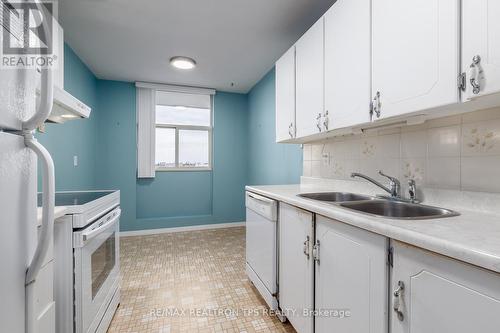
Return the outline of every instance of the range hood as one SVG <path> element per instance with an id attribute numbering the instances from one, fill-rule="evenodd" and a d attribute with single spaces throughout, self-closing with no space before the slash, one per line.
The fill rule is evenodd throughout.
<path id="1" fill-rule="evenodd" d="M 53 102 L 53 106 L 52 111 L 48 119 L 49 122 L 58 123 L 63 123 L 69 120 L 81 118 L 89 118 L 91 112 L 91 108 L 63 89 L 62 89 L 56 85 L 54 87 Z"/>
<path id="2" fill-rule="evenodd" d="M 48 122 L 61 124 L 69 120 L 85 118 L 89 118 L 91 112 L 91 108 L 63 89 L 54 84 L 53 103 L 53 107 L 50 115 L 46 122 Z M 37 100 L 40 93 L 38 88 L 37 91 Z"/>

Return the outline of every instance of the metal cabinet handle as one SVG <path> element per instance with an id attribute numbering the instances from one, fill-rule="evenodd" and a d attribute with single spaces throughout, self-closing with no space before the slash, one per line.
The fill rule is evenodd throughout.
<path id="1" fill-rule="evenodd" d="M 320 253 L 319 252 L 320 244 L 320 240 L 316 240 L 316 244 L 313 247 L 313 257 L 314 261 L 318 264 L 320 263 L 320 259 L 319 257 Z"/>
<path id="2" fill-rule="evenodd" d="M 370 115 L 372 119 L 374 114 L 375 114 L 377 118 L 380 118 L 381 114 L 381 110 L 380 95 L 381 95 L 379 91 L 377 91 L 377 92 L 371 103 L 370 108 Z"/>
<path id="3" fill-rule="evenodd" d="M 481 56 L 477 55 L 473 57 L 473 61 L 471 65 L 470 66 L 470 82 L 472 86 L 474 95 L 475 94 L 479 94 L 481 90 L 480 77 L 483 72 L 480 64 L 481 60 Z"/>
<path id="4" fill-rule="evenodd" d="M 398 287 L 393 293 L 393 309 L 396 313 L 399 320 L 402 321 L 404 320 L 404 315 L 402 309 L 402 302 L 403 292 L 405 288 L 404 282 L 402 281 L 398 281 Z"/>
<path id="5" fill-rule="evenodd" d="M 303 252 L 305 256 L 306 254 L 307 259 L 311 258 L 310 257 L 309 249 L 310 243 L 310 238 L 311 237 L 307 236 L 305 241 L 303 243 Z"/>
<path id="6" fill-rule="evenodd" d="M 289 134 L 291 138 L 294 138 L 294 128 L 293 123 L 294 122 L 290 123 L 289 128 Z"/>
<path id="7" fill-rule="evenodd" d="M 329 113 L 328 110 L 326 110 L 323 116 L 323 126 L 326 132 L 327 130 L 328 132 L 329 122 L 329 116 L 328 118 Z"/>
<path id="8" fill-rule="evenodd" d="M 316 124 L 319 131 L 320 133 L 322 130 L 321 124 L 321 120 L 322 116 L 320 112 L 316 118 L 317 122 L 317 124 Z"/>

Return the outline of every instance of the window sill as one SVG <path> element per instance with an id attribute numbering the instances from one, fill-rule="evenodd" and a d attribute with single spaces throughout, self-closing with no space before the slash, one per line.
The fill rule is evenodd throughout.
<path id="1" fill-rule="evenodd" d="M 210 167 L 203 167 L 195 168 L 197 167 L 187 168 L 189 167 L 182 168 L 177 167 L 173 168 L 156 168 L 155 172 L 189 172 L 208 171 L 212 171 L 212 168 Z"/>

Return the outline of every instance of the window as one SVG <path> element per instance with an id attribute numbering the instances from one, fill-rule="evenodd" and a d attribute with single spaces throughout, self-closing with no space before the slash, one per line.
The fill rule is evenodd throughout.
<path id="1" fill-rule="evenodd" d="M 156 129 L 155 166 L 157 171 L 202 170 L 211 170 L 212 132 L 212 111 L 210 95 L 198 95 L 160 91 L 156 91 Z"/>

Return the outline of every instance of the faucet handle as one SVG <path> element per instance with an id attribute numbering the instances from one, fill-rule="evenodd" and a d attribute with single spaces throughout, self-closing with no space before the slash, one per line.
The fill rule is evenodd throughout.
<path id="1" fill-rule="evenodd" d="M 384 174 L 385 173 L 381 170 L 379 170 L 379 174 L 384 177 L 388 178 L 390 181 L 390 188 L 391 196 L 394 197 L 400 197 L 400 190 L 401 186 L 400 182 L 397 178 Z"/>
<path id="2" fill-rule="evenodd" d="M 417 203 L 418 202 L 417 195 L 416 183 L 414 179 L 408 179 L 408 185 L 409 199 L 413 202 Z"/>
<path id="3" fill-rule="evenodd" d="M 379 170 L 379 174 L 384 177 L 388 178 L 390 181 L 395 183 L 398 184 L 400 183 L 398 179 L 394 177 L 387 175 L 381 170 Z"/>

